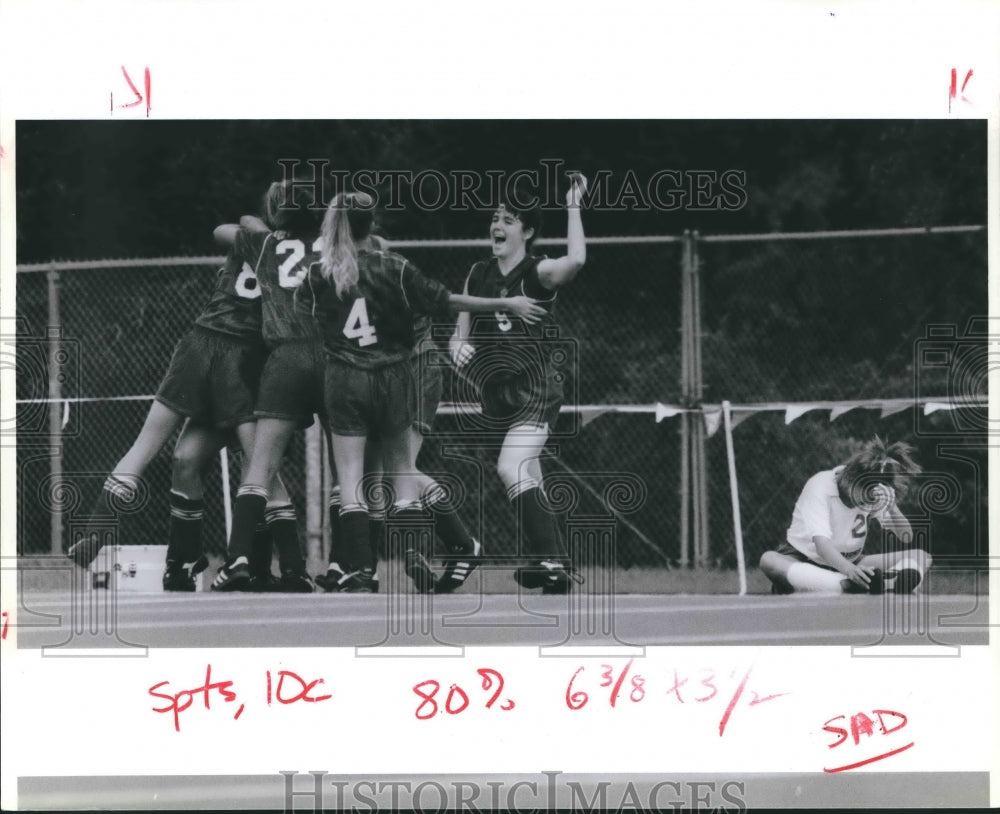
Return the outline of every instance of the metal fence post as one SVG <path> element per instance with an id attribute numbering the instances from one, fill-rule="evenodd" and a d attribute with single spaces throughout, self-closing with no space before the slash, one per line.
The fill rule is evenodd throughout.
<path id="1" fill-rule="evenodd" d="M 64 375 L 60 372 L 63 360 L 61 341 L 62 332 L 59 301 L 60 281 L 60 273 L 54 261 L 47 270 L 48 306 L 47 340 L 48 346 L 48 396 L 50 400 L 49 409 L 49 441 L 52 451 L 50 473 L 53 485 L 61 484 L 63 470 L 62 431 L 62 386 Z M 58 501 L 55 501 L 51 512 L 50 531 L 50 554 L 55 555 L 63 554 L 63 513 Z"/>
<path id="2" fill-rule="evenodd" d="M 694 415 L 695 429 L 693 444 L 693 458 L 695 465 L 694 497 L 697 507 L 698 526 L 695 530 L 696 549 L 695 564 L 700 567 L 707 565 L 710 558 L 708 486 L 705 424 L 702 415 Z M 691 395 L 695 403 L 700 405 L 704 397 L 702 350 L 701 307 L 698 246 L 699 236 L 698 231 L 693 231 L 690 238 L 691 310 L 691 336 L 692 362 L 691 368 L 692 388 Z"/>
<path id="3" fill-rule="evenodd" d="M 687 567 L 690 563 L 689 551 L 690 539 L 690 414 L 686 412 L 680 416 L 680 475 L 679 562 L 681 567 Z M 681 256 L 681 317 L 680 321 L 681 349 L 680 391 L 683 405 L 688 407 L 689 397 L 690 342 L 689 297 L 690 277 L 689 273 L 690 257 L 689 232 L 685 230 Z"/>

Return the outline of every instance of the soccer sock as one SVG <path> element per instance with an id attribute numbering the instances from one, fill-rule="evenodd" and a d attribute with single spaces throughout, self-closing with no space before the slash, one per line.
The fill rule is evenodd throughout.
<path id="1" fill-rule="evenodd" d="M 256 527 L 249 560 L 251 576 L 266 576 L 271 573 L 272 555 L 272 537 L 266 523 L 262 520 Z"/>
<path id="2" fill-rule="evenodd" d="M 328 562 L 332 565 L 339 565 L 342 557 L 342 545 L 343 535 L 340 516 L 341 504 L 341 497 L 339 487 L 335 487 L 332 491 L 329 500 L 329 515 L 331 538 Z"/>
<path id="3" fill-rule="evenodd" d="M 370 512 L 368 516 L 369 520 L 369 541 L 374 568 L 384 556 L 386 545 L 386 523 L 384 511 Z"/>
<path id="4" fill-rule="evenodd" d="M 265 511 L 265 521 L 278 550 L 279 560 L 279 566 L 282 573 L 294 572 L 298 573 L 305 570 L 305 563 L 299 540 L 294 507 L 288 503 L 267 507 Z"/>
<path id="5" fill-rule="evenodd" d="M 227 554 L 228 561 L 242 556 L 249 561 L 257 526 L 263 521 L 267 498 L 267 489 L 252 485 L 239 486 L 234 504 L 232 528 Z"/>
<path id="6" fill-rule="evenodd" d="M 513 506 L 524 540 L 524 553 L 534 558 L 562 560 L 559 538 L 554 516 L 543 506 L 538 482 L 532 479 L 527 479 L 516 484 L 508 489 L 507 495 Z"/>
<path id="7" fill-rule="evenodd" d="M 470 554 L 474 549 L 474 539 L 467 529 L 455 510 L 446 505 L 447 494 L 444 488 L 436 484 L 423 499 L 423 505 L 431 512 L 434 522 L 436 536 L 445 544 L 447 554 Z"/>
<path id="8" fill-rule="evenodd" d="M 202 554 L 202 536 L 204 508 L 204 500 L 190 498 L 172 489 L 169 495 L 170 521 L 169 540 L 166 561 L 168 566 L 194 563 Z"/>
<path id="9" fill-rule="evenodd" d="M 843 593 L 842 581 L 846 578 L 841 574 L 809 563 L 795 563 L 790 566 L 786 575 L 787 581 L 796 591 L 830 593 Z"/>
<path id="10" fill-rule="evenodd" d="M 370 540 L 368 511 L 366 507 L 356 504 L 341 507 L 340 521 L 342 536 L 342 543 L 340 551 L 341 563 L 350 571 L 365 569 L 374 569 Z"/>

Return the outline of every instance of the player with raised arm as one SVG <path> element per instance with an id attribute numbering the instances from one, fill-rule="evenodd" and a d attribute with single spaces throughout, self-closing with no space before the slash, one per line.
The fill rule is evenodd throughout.
<path id="1" fill-rule="evenodd" d="M 326 357 L 325 398 L 342 504 L 340 510 L 342 565 L 347 569 L 340 586 L 344 592 L 372 592 L 375 561 L 370 544 L 368 506 L 362 487 L 367 441 L 372 435 L 379 438 L 384 469 L 396 493 L 392 513 L 402 519 L 408 512 L 422 515 L 421 496 L 429 478 L 410 467 L 409 435 L 415 402 L 412 360 L 414 345 L 414 316 L 421 313 L 446 318 L 456 309 L 493 311 L 502 305 L 530 323 L 544 312 L 527 296 L 504 301 L 452 294 L 441 284 L 422 275 L 412 263 L 398 254 L 378 250 L 370 236 L 374 218 L 372 198 L 360 193 L 341 193 L 330 204 L 323 225 L 322 264 L 311 271 L 310 284 L 323 322 Z M 454 511 L 435 512 L 435 532 L 451 549 L 467 546 L 472 539 Z M 421 579 L 429 575 L 416 574 L 417 589 L 428 590 L 432 587 Z"/>
<path id="2" fill-rule="evenodd" d="M 202 472 L 235 431 L 245 456 L 249 458 L 255 431 L 254 399 L 265 352 L 261 337 L 260 290 L 253 270 L 235 249 L 230 249 L 217 277 L 216 286 L 192 328 L 179 340 L 139 435 L 108 477 L 92 510 L 90 526 L 70 548 L 68 554 L 83 568 L 98 554 L 99 537 L 92 527 L 127 510 L 138 497 L 143 473 L 175 431 L 184 425 L 174 447 L 170 499 L 170 530 L 163 585 L 166 591 L 195 591 L 195 576 L 207 567 L 202 540 L 204 502 Z M 291 508 L 284 486 L 278 478 L 274 485 L 272 498 L 275 508 Z M 270 549 L 269 535 L 263 530 L 256 547 Z M 217 230 L 216 240 L 230 248 L 231 241 L 221 240 Z M 270 574 L 270 558 L 264 566 Z"/>
<path id="3" fill-rule="evenodd" d="M 554 329 L 553 309 L 559 289 L 573 280 L 586 262 L 586 244 L 580 210 L 587 180 L 580 173 L 570 173 L 571 183 L 566 196 L 568 245 L 566 255 L 554 259 L 532 254 L 532 244 L 541 231 L 541 213 L 537 206 L 525 208 L 508 201 L 494 211 L 489 231 L 493 258 L 474 264 L 467 277 L 465 290 L 468 295 L 509 297 L 523 295 L 535 298 L 545 309 L 545 317 L 537 325 L 526 325 L 505 307 L 487 315 L 460 314 L 450 346 L 454 366 L 478 389 L 484 416 L 504 437 L 496 468 L 519 523 L 519 529 L 530 564 L 515 571 L 517 583 L 527 588 L 541 588 L 543 593 L 558 594 L 569 592 L 571 571 L 562 547 L 555 519 L 545 506 L 540 459 L 564 397 L 562 377 L 550 357 L 551 351 L 545 340 Z"/>
<path id="4" fill-rule="evenodd" d="M 760 561 L 761 570 L 772 581 L 774 593 L 810 592 L 847 593 L 906 593 L 915 589 L 932 563 L 930 554 L 913 546 L 913 533 L 909 522 L 897 506 L 897 496 L 905 493 L 912 477 L 921 471 L 912 458 L 912 448 L 901 441 L 888 445 L 877 436 L 843 465 L 818 473 L 808 480 L 795 505 L 786 541 L 775 550 L 765 552 Z M 898 553 L 864 554 L 869 518 L 875 518 L 907 548 Z"/>

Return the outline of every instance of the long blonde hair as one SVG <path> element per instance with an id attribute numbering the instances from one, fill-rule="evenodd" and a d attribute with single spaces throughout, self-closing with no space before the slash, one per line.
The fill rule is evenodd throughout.
<path id="1" fill-rule="evenodd" d="M 356 241 L 364 240 L 370 233 L 374 217 L 372 198 L 365 193 L 339 193 L 331 202 L 324 217 L 321 232 L 323 241 L 321 270 L 323 277 L 334 282 L 337 295 L 342 299 L 345 294 L 355 290 L 359 281 L 358 249 Z"/>

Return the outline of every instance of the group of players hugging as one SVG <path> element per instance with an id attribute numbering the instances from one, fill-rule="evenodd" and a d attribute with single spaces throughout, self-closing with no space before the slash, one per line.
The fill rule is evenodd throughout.
<path id="1" fill-rule="evenodd" d="M 261 213 L 215 229 L 215 239 L 229 251 L 208 304 L 179 342 L 138 437 L 107 478 L 90 516 L 103 527 L 140 498 L 144 471 L 177 430 L 170 490 L 170 527 L 163 586 L 166 591 L 195 591 L 197 576 L 209 566 L 202 540 L 204 505 L 203 473 L 219 451 L 236 438 L 245 456 L 225 560 L 210 585 L 214 591 L 311 592 L 377 593 L 378 563 L 386 543 L 386 521 L 431 523 L 440 546 L 431 551 L 415 543 L 404 552 L 404 569 L 419 592 L 450 593 L 461 587 L 482 561 L 483 545 L 467 529 L 441 484 L 417 468 L 417 456 L 442 398 L 443 371 L 425 359 L 435 348 L 432 325 L 455 323 L 449 342 L 451 362 L 478 395 L 484 424 L 501 439 L 496 468 L 517 519 L 523 562 L 513 573 L 520 587 L 564 595 L 579 578 L 567 557 L 555 515 L 545 497 L 540 458 L 564 400 L 563 379 L 547 347 L 558 289 L 572 281 L 587 261 L 581 207 L 587 189 L 584 175 L 571 172 L 566 197 L 567 253 L 554 259 L 532 253 L 541 229 L 541 209 L 506 200 L 493 212 L 489 228 L 491 256 L 472 265 L 460 295 L 422 273 L 375 234 L 375 203 L 363 192 L 339 192 L 326 208 L 314 204 L 312 187 L 284 181 L 269 186 Z M 931 562 L 927 553 L 909 546 L 900 554 L 863 555 L 869 517 L 876 517 L 908 546 L 913 535 L 895 500 L 918 470 L 905 443 L 888 445 L 876 438 L 844 465 L 810 478 L 797 502 L 785 544 L 761 557 L 761 567 L 777 591 L 875 592 L 914 590 Z M 337 476 L 329 498 L 331 539 L 327 570 L 313 578 L 307 572 L 294 509 L 278 470 L 294 432 L 320 418 Z M 68 555 L 83 568 L 97 556 L 98 535 L 87 528 L 71 546 Z M 387 483 L 391 505 L 372 500 L 372 483 Z M 275 550 L 281 576 L 272 574 Z"/>

